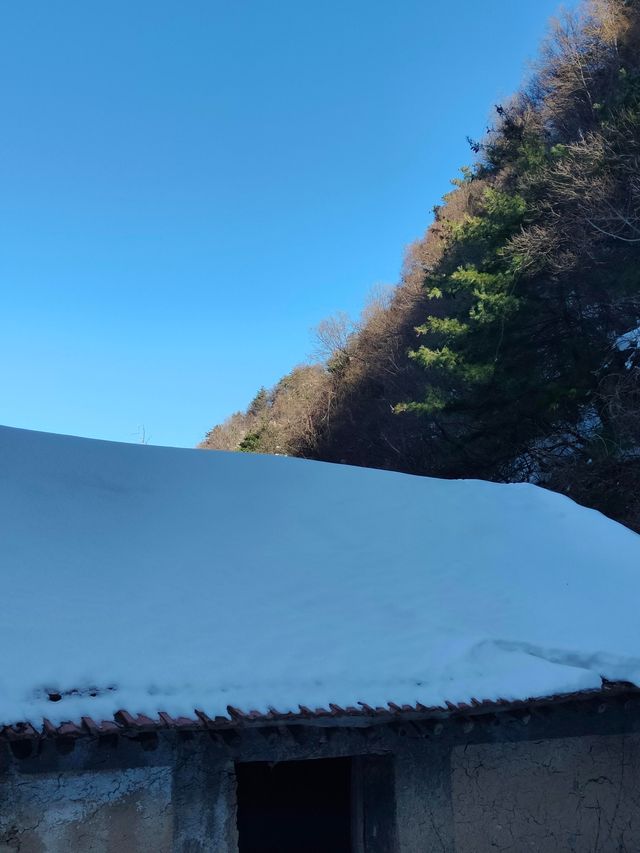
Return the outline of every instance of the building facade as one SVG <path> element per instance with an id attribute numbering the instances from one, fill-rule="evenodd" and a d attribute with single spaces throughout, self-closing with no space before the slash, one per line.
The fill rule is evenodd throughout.
<path id="1" fill-rule="evenodd" d="M 0 852 L 18 853 L 248 853 L 320 851 L 367 853 L 491 853 L 495 850 L 594 853 L 640 850 L 640 691 L 628 685 L 607 685 L 601 690 L 527 703 L 487 703 L 438 709 L 398 707 L 302 711 L 298 714 L 243 715 L 230 709 L 230 719 L 160 717 L 156 720 L 119 713 L 112 722 L 98 724 L 86 717 L 80 725 L 6 727 L 2 732 L 0 759 Z"/>

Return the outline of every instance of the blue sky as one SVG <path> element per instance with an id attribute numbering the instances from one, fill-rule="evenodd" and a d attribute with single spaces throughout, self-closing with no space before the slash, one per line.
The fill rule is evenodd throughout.
<path id="1" fill-rule="evenodd" d="M 214 423 L 247 404 L 260 385 L 270 385 L 311 352 L 310 328 L 336 310 L 357 314 L 373 285 L 397 282 L 405 247 L 423 232 L 437 203 L 460 166 L 471 159 L 465 136 L 482 136 L 492 107 L 517 87 L 558 4 L 555 0 L 456 0 L 328 0 L 314 4 L 291 0 L 113 0 L 109 3 L 26 1 L 5 5 L 0 15 L 0 90 L 3 130 L 0 140 L 0 422 L 13 426 L 136 442 L 144 435 L 152 443 L 192 447 Z"/>

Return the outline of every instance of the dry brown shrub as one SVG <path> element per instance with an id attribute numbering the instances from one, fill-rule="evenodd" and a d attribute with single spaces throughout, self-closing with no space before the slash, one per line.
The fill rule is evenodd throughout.
<path id="1" fill-rule="evenodd" d="M 218 424 L 209 431 L 202 442 L 197 446 L 201 449 L 222 450 L 237 450 L 239 446 L 250 430 L 251 422 L 246 413 L 240 412 L 236 412 L 227 418 L 222 424 Z"/>

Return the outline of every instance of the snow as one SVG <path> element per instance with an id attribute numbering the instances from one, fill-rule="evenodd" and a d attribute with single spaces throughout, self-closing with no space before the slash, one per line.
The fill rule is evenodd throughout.
<path id="1" fill-rule="evenodd" d="M 614 345 L 615 349 L 621 352 L 627 352 L 629 353 L 625 363 L 625 368 L 628 370 L 632 368 L 634 364 L 634 356 L 640 352 L 640 326 L 625 333 L 617 338 Z"/>
<path id="2" fill-rule="evenodd" d="M 627 332 L 617 338 L 614 346 L 620 351 L 625 351 L 633 347 L 634 348 L 640 347 L 640 326 Z"/>
<path id="3" fill-rule="evenodd" d="M 640 682 L 640 536 L 594 512 L 530 484 L 500 485 L 477 481 L 448 481 L 286 458 L 120 444 L 0 428 L 0 540 L 2 597 L 0 603 L 0 722 L 106 719 L 122 707 L 132 713 L 189 715 L 198 707 L 210 715 L 225 714 L 228 705 L 262 711 L 388 702 L 432 705 L 476 699 L 518 699 L 599 687 L 602 677 Z M 80 691 L 52 704 L 47 693 Z"/>

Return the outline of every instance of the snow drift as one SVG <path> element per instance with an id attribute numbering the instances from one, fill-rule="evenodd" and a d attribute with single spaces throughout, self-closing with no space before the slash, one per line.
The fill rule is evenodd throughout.
<path id="1" fill-rule="evenodd" d="M 211 716 L 225 714 L 227 706 L 264 711 L 340 705 L 399 703 L 434 705 L 478 699 L 523 699 L 598 687 L 603 677 L 640 683 L 640 537 L 597 513 L 535 486 L 440 480 L 286 458 L 127 445 L 0 428 L 0 648 L 0 722 L 78 720 L 83 715 L 106 719 L 122 707 L 132 713 L 190 715 L 199 707 Z M 49 693 L 60 693 L 62 701 L 51 703 Z"/>

